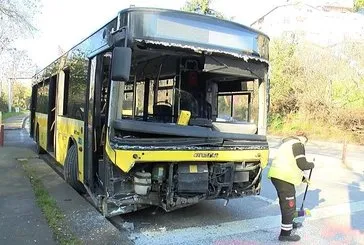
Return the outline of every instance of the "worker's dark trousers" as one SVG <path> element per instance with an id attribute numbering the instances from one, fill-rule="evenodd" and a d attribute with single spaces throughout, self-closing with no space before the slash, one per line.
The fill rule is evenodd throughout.
<path id="1" fill-rule="evenodd" d="M 293 220 L 296 209 L 296 205 L 295 188 L 293 184 L 274 178 L 270 178 L 277 191 L 281 212 L 282 217 L 281 226 L 281 235 L 284 236 L 288 236 L 290 235 L 293 228 Z"/>

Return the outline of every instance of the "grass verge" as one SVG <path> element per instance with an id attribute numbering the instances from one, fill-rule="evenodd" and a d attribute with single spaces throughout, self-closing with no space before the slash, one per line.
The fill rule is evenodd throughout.
<path id="1" fill-rule="evenodd" d="M 40 179 L 37 175 L 32 167 L 28 165 L 28 160 L 21 160 L 20 162 L 28 177 L 32 185 L 38 207 L 41 209 L 47 221 L 47 222 L 53 233 L 54 238 L 58 244 L 64 245 L 68 244 L 73 245 L 79 245 L 83 243 L 78 239 L 70 230 L 65 221 L 64 216 L 62 212 L 58 207 L 55 200 L 49 194 L 43 185 Z"/>
<path id="2" fill-rule="evenodd" d="M 2 120 L 5 120 L 11 117 L 21 115 L 28 113 L 26 112 L 22 111 L 24 112 L 2 112 Z"/>

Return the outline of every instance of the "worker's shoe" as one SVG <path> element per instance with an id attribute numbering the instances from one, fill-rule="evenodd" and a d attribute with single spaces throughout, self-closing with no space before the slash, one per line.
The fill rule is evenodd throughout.
<path id="1" fill-rule="evenodd" d="M 300 240 L 300 236 L 295 234 L 293 235 L 280 235 L 279 237 L 279 241 L 295 242 Z"/>
<path id="2" fill-rule="evenodd" d="M 301 228 L 302 227 L 302 223 L 300 222 L 294 222 L 293 220 L 293 229 Z"/>

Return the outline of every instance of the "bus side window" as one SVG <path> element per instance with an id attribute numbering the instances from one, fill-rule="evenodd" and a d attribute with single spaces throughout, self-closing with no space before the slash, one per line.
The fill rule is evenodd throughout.
<path id="1" fill-rule="evenodd" d="M 63 111 L 62 115 L 67 115 L 68 113 L 68 98 L 69 82 L 70 71 L 69 69 L 65 69 L 64 72 L 64 87 L 63 104 Z"/>
<path id="2" fill-rule="evenodd" d="M 65 116 L 71 118 L 79 120 L 84 120 L 84 111 L 86 99 L 87 78 L 88 68 L 88 59 L 84 59 L 83 57 L 79 57 L 75 56 L 72 64 L 65 72 L 66 77 L 65 78 L 65 109 L 64 107 L 65 112 Z"/>

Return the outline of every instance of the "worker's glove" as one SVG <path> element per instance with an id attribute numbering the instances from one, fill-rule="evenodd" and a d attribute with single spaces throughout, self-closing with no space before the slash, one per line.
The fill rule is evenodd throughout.
<path id="1" fill-rule="evenodd" d="M 304 176 L 303 175 L 302 182 L 307 184 L 308 185 L 312 184 L 311 183 L 309 179 Z"/>
<path id="2" fill-rule="evenodd" d="M 309 169 L 313 169 L 315 166 L 314 162 L 308 162 L 309 166 L 310 165 Z"/>

